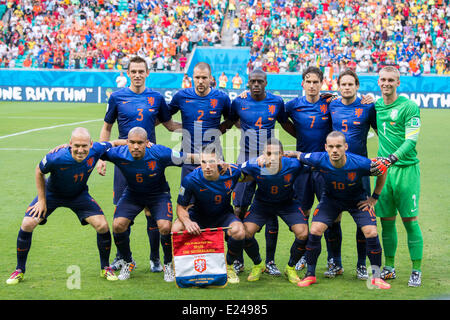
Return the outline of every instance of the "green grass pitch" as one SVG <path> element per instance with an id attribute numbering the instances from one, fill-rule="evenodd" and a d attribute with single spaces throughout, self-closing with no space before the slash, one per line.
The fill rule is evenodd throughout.
<path id="1" fill-rule="evenodd" d="M 71 131 L 79 125 L 89 129 L 94 139 L 98 138 L 103 121 L 106 105 L 90 104 L 1 102 L 0 107 L 0 242 L 0 299 L 61 299 L 169 299 L 182 300 L 195 299 L 228 300 L 232 299 L 255 300 L 284 299 L 288 300 L 319 299 L 432 299 L 450 296 L 449 255 L 450 198 L 448 194 L 448 182 L 450 178 L 450 152 L 447 144 L 450 115 L 449 110 L 422 110 L 422 127 L 418 149 L 421 162 L 421 174 L 420 223 L 424 237 L 423 282 L 421 288 L 407 288 L 411 267 L 404 228 L 398 218 L 399 241 L 396 264 L 398 278 L 391 282 L 392 290 L 369 290 L 364 281 L 356 280 L 355 275 L 356 254 L 355 225 L 348 213 L 344 213 L 342 225 L 343 231 L 342 260 L 345 271 L 344 275 L 332 280 L 322 277 L 326 267 L 326 248 L 324 243 L 317 270 L 318 283 L 308 288 L 299 288 L 289 283 L 285 277 L 271 277 L 265 273 L 257 283 L 248 283 L 246 279 L 252 262 L 246 257 L 246 271 L 240 275 L 241 283 L 220 289 L 178 289 L 175 284 L 164 282 L 162 273 L 154 274 L 149 271 L 149 248 L 144 215 L 140 214 L 132 228 L 131 247 L 138 266 L 129 281 L 109 282 L 101 278 L 95 231 L 89 226 L 82 227 L 70 210 L 61 208 L 54 212 L 45 226 L 40 226 L 35 230 L 24 282 L 14 286 L 7 286 L 5 282 L 16 265 L 16 237 L 26 208 L 35 196 L 34 168 L 50 148 L 68 141 Z M 89 181 L 90 193 L 102 207 L 110 224 L 113 217 L 112 190 L 112 165 L 108 164 L 107 177 L 102 177 L 94 172 Z M 276 261 L 281 270 L 286 265 L 293 236 L 280 219 L 280 230 L 276 256 Z M 165 171 L 171 188 L 174 208 L 180 181 L 180 168 L 172 167 Z M 172 147 L 179 143 L 180 135 L 172 136 L 160 125 L 157 129 L 157 142 Z M 73 266 L 80 271 L 80 289 L 69 287 Z M 293 149 L 294 140 L 281 129 L 279 136 L 288 149 Z M 370 157 L 376 155 L 377 138 L 372 136 L 368 143 Z M 265 255 L 265 244 L 263 232 L 257 234 L 263 259 Z M 225 136 L 224 147 L 231 147 L 231 142 Z M 231 156 L 226 152 L 228 162 L 234 160 L 232 151 Z M 238 139 L 238 133 L 229 132 L 234 136 Z M 115 124 L 113 138 L 117 137 Z M 116 255 L 113 247 L 111 256 Z"/>

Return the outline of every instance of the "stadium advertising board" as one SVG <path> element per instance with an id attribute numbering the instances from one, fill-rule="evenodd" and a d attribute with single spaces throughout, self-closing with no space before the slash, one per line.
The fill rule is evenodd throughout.
<path id="1" fill-rule="evenodd" d="M 62 87 L 40 86 L 0 86 L 0 101 L 17 101 L 40 102 L 70 102 L 93 103 L 107 103 L 109 97 L 111 93 L 119 89 L 113 87 L 109 88 L 99 87 Z M 399 94 L 415 102 L 422 108 L 450 109 L 450 93 L 422 92 L 399 92 Z M 271 92 L 281 96 L 286 102 L 304 93 L 298 90 L 271 90 Z M 160 92 L 168 103 L 179 88 L 153 88 L 153 90 Z M 226 90 L 231 99 L 236 98 L 243 90 Z M 376 100 L 381 97 L 380 91 L 360 91 L 359 94 L 373 94 Z"/>

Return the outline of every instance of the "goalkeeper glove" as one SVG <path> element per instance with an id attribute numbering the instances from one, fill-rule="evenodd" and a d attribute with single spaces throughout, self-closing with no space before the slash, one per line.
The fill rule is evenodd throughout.
<path id="1" fill-rule="evenodd" d="M 373 176 L 380 176 L 387 172 L 388 166 L 385 164 L 386 158 L 376 157 L 378 158 L 371 159 L 370 174 Z"/>
<path id="2" fill-rule="evenodd" d="M 381 161 L 379 162 L 381 162 L 388 168 L 393 164 L 398 161 L 398 157 L 396 155 L 392 154 L 387 157 L 377 157 L 371 160 Z"/>

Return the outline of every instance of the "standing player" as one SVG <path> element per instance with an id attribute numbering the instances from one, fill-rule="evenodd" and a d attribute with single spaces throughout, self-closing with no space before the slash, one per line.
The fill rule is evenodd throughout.
<path id="1" fill-rule="evenodd" d="M 329 106 L 331 114 L 333 130 L 342 132 L 345 136 L 349 152 L 366 157 L 368 156 L 367 147 L 367 138 L 370 127 L 376 131 L 376 116 L 374 104 L 361 104 L 361 98 L 357 98 L 357 92 L 359 88 L 359 81 L 358 77 L 354 71 L 347 69 L 339 75 L 337 82 L 341 98 L 331 102 Z M 331 228 L 326 230 L 329 248 L 328 253 L 329 254 L 328 261 L 329 269 L 325 274 L 329 277 L 333 277 L 338 274 L 342 274 L 343 269 L 341 262 L 341 246 L 342 234 L 340 226 L 341 214 Z M 356 269 L 357 278 L 364 280 L 368 278 L 366 266 L 366 247 L 364 235 L 360 229 L 357 229 L 356 236 L 358 257 Z M 371 194 L 370 181 L 369 175 L 362 177 L 363 187 L 367 194 Z"/>
<path id="2" fill-rule="evenodd" d="M 185 176 L 182 181 L 180 191 L 177 202 L 177 220 L 173 223 L 172 232 L 177 232 L 185 230 L 192 234 L 199 234 L 201 228 L 231 227 L 227 232 L 228 237 L 227 242 L 228 249 L 226 254 L 228 281 L 231 283 L 239 283 L 239 279 L 233 268 L 233 263 L 242 252 L 245 232 L 243 224 L 233 213 L 233 209 L 231 205 L 231 192 L 241 175 L 241 171 L 232 165 L 227 173 L 221 175 L 219 171 L 219 164 L 222 156 L 218 152 L 217 146 L 212 145 L 205 145 L 201 153 L 201 166 Z M 193 205 L 193 209 L 189 208 Z"/>
<path id="3" fill-rule="evenodd" d="M 169 104 L 169 108 L 172 115 L 179 111 L 181 112 L 183 133 L 182 148 L 183 152 L 200 153 L 202 146 L 214 143 L 220 148 L 220 136 L 225 130 L 227 119 L 230 113 L 230 108 L 231 102 L 227 94 L 211 87 L 211 68 L 207 63 L 201 62 L 194 67 L 193 76 L 194 88 L 188 88 L 178 91 L 174 96 Z M 198 166 L 198 164 L 184 164 L 182 167 L 181 180 Z M 221 122 L 222 115 L 225 121 Z"/>
<path id="4" fill-rule="evenodd" d="M 379 165 L 364 157 L 347 152 L 348 146 L 342 133 L 337 131 L 332 131 L 326 138 L 325 152 L 299 153 L 298 158 L 303 163 L 322 170 L 324 182 L 324 192 L 317 207 L 314 211 L 306 248 L 306 254 L 307 272 L 304 279 L 297 283 L 299 287 L 306 287 L 316 282 L 315 270 L 317 261 L 321 251 L 321 238 L 326 229 L 333 223 L 342 211 L 348 211 L 351 215 L 358 227 L 362 229 L 367 242 L 367 254 L 372 265 L 373 273 L 372 285 L 382 289 L 389 289 L 390 285 L 380 279 L 381 255 L 382 250 L 377 233 L 375 213 L 373 211 L 373 206 L 383 187 L 385 181 L 387 169 L 384 165 L 384 171 L 377 181 L 373 195 L 369 198 L 362 185 L 361 177 L 378 173 Z"/>
<path id="5" fill-rule="evenodd" d="M 274 134 L 276 121 L 278 121 L 286 131 L 295 136 L 294 128 L 288 120 L 284 111 L 284 103 L 281 97 L 270 93 L 265 90 L 267 83 L 267 74 L 258 68 L 250 73 L 248 82 L 250 91 L 250 95 L 245 94 L 236 98 L 231 105 L 232 113 L 229 124 L 238 121 L 241 129 L 240 151 L 237 162 L 239 164 L 261 155 L 263 148 L 266 143 Z M 274 262 L 278 231 L 278 221 L 276 216 L 273 216 L 271 220 L 267 222 L 265 231 L 266 243 L 266 270 L 272 275 L 280 275 L 281 273 Z M 254 181 L 238 183 L 233 194 L 233 203 L 235 207 L 235 214 L 242 219 L 252 201 L 256 186 Z M 243 269 L 243 258 L 236 262 L 236 268 L 238 272 Z"/>
<path id="6" fill-rule="evenodd" d="M 258 161 L 259 159 L 253 158 L 247 161 L 242 164 L 242 174 L 246 177 L 244 181 L 252 180 L 256 182 L 257 186 L 254 199 L 249 211 L 244 218 L 245 234 L 245 250 L 254 263 L 254 265 L 248 278 L 248 281 L 258 281 L 265 267 L 261 260 L 258 243 L 254 236 L 267 222 L 278 216 L 284 221 L 295 235 L 295 239 L 290 250 L 290 258 L 284 272 L 290 282 L 295 284 L 300 280 L 295 270 L 295 266 L 298 261 L 304 254 L 308 233 L 308 219 L 302 214 L 299 202 L 294 197 L 293 182 L 302 169 L 301 163 L 295 159 L 291 159 L 283 156 L 283 147 L 280 141 L 274 138 L 270 138 L 265 147 L 261 158 L 265 160 L 261 167 Z"/>
<path id="7" fill-rule="evenodd" d="M 140 127 L 133 127 L 128 134 L 127 145 L 111 149 L 103 155 L 102 159 L 112 162 L 116 165 L 126 179 L 127 185 L 118 202 L 114 215 L 113 232 L 115 243 L 122 256 L 123 266 L 119 275 L 119 280 L 127 280 L 130 276 L 130 272 L 134 270 L 136 264 L 132 261 L 130 247 L 129 228 L 133 223 L 135 218 L 146 206 L 156 221 L 161 237 L 161 242 L 164 253 L 164 280 L 168 282 L 173 281 L 172 259 L 170 231 L 172 224 L 172 206 L 169 186 L 164 175 L 165 168 L 169 166 L 180 166 L 184 160 L 181 154 L 161 145 L 153 145 L 147 148 L 148 140 L 146 130 Z"/>
<path id="8" fill-rule="evenodd" d="M 305 96 L 298 97 L 286 103 L 286 112 L 288 116 L 292 121 L 295 127 L 296 137 L 296 150 L 303 152 L 320 152 L 324 151 L 326 137 L 331 130 L 331 118 L 326 98 L 320 97 L 320 90 L 322 86 L 323 78 L 323 73 L 318 67 L 309 67 L 302 73 L 302 86 L 305 92 Z M 294 188 L 297 198 L 301 204 L 301 209 L 304 214 L 309 217 L 315 196 L 319 201 L 323 188 L 323 179 L 319 171 L 313 171 L 309 168 L 302 171 L 294 182 Z M 302 258 L 296 268 L 301 271 L 305 264 L 304 258 Z"/>
<path id="9" fill-rule="evenodd" d="M 117 120 L 119 135 L 119 139 L 127 139 L 128 133 L 130 129 L 136 126 L 144 128 L 148 134 L 149 142 L 156 143 L 155 130 L 155 125 L 160 122 L 171 132 L 181 127 L 178 123 L 172 121 L 166 102 L 161 94 L 146 87 L 145 83 L 149 73 L 146 61 L 142 58 L 137 56 L 130 59 L 127 74 L 131 82 L 130 86 L 112 93 L 109 99 L 103 126 L 100 135 L 100 141 L 109 141 L 113 125 Z M 151 249 L 150 256 L 150 268 L 152 272 L 158 272 L 162 271 L 159 256 L 159 247 L 160 237 L 155 220 L 145 208 L 147 223 L 147 232 Z M 120 171 L 115 166 L 114 173 L 114 193 L 113 204 L 117 204 L 126 186 L 126 181 Z M 106 170 L 106 163 L 100 160 L 97 166 L 100 174 L 104 175 Z M 120 252 L 118 252 L 112 267 L 117 270 L 122 266 L 116 262 L 120 261 Z"/>
<path id="10" fill-rule="evenodd" d="M 38 195 L 31 203 L 27 209 L 17 237 L 17 264 L 16 269 L 5 283 L 14 285 L 23 280 L 26 267 L 26 263 L 32 240 L 32 233 L 39 223 L 43 225 L 54 210 L 60 207 L 70 208 L 76 214 L 82 225 L 91 224 L 97 232 L 97 244 L 99 252 L 102 272 L 102 276 L 108 280 L 118 280 L 109 264 L 109 259 L 111 244 L 111 236 L 107 222 L 100 207 L 90 195 L 88 191 L 87 181 L 99 158 L 112 146 L 121 143 L 120 141 L 93 143 L 88 132 L 85 128 L 76 128 L 72 133 L 68 147 L 60 149 L 53 153 L 48 153 L 38 165 L 35 171 L 36 184 Z M 50 173 L 48 180 L 44 179 L 46 173 Z"/>
<path id="11" fill-rule="evenodd" d="M 379 145 L 378 156 L 388 157 L 393 165 L 389 173 L 386 183 L 375 208 L 376 214 L 381 220 L 383 245 L 385 252 L 385 266 L 382 273 L 383 279 L 396 279 L 394 264 L 397 243 L 397 234 L 395 218 L 398 210 L 401 217 L 407 233 L 409 251 L 412 262 L 412 271 L 408 285 L 414 287 L 421 286 L 421 266 L 423 251 L 423 236 L 418 222 L 420 187 L 420 171 L 416 148 L 421 125 L 419 108 L 416 103 L 397 94 L 397 89 L 400 84 L 400 75 L 397 69 L 393 67 L 386 67 L 380 70 L 378 82 L 383 97 L 377 101 L 375 106 L 377 113 L 377 122 L 379 138 Z"/>
<path id="12" fill-rule="evenodd" d="M 297 144 L 295 150 L 303 152 L 323 152 L 327 135 L 332 131 L 331 115 L 329 109 L 329 96 L 319 94 L 324 80 L 323 72 L 319 68 L 311 66 L 306 69 L 302 75 L 302 86 L 305 92 L 305 96 L 295 98 L 286 104 L 286 111 L 287 115 L 292 121 L 295 127 Z M 320 172 L 309 169 L 304 171 L 299 175 L 294 184 L 297 199 L 301 202 L 301 208 L 305 215 L 309 217 L 315 196 L 319 202 L 323 189 L 324 182 Z M 340 235 L 340 227 L 338 223 L 330 227 L 332 235 Z M 297 270 L 303 269 L 305 265 L 305 261 L 303 257 L 296 266 Z M 327 249 L 331 251 L 329 243 L 340 240 L 331 239 L 327 243 Z M 372 101 L 366 97 L 363 97 L 363 102 Z M 326 238 L 328 238 L 328 233 L 325 234 Z"/>

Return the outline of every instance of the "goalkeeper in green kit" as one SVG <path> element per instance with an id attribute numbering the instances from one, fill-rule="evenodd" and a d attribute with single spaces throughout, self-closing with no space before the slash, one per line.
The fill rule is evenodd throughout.
<path id="1" fill-rule="evenodd" d="M 387 179 L 384 187 L 375 206 L 376 215 L 380 218 L 382 229 L 382 239 L 385 258 L 385 266 L 380 274 L 383 279 L 396 279 L 394 262 L 397 245 L 396 215 L 398 210 L 407 233 L 408 247 L 412 264 L 412 272 L 408 284 L 411 288 L 421 286 L 421 265 L 423 250 L 423 237 L 417 218 L 419 213 L 420 177 L 419 161 L 417 157 L 416 145 L 420 129 L 420 111 L 416 103 L 397 94 L 397 89 L 400 84 L 400 72 L 394 67 L 389 66 L 383 68 L 379 73 L 378 84 L 381 90 L 382 98 L 378 99 L 375 106 L 376 110 L 379 141 L 378 157 L 390 168 L 387 175 Z"/>

